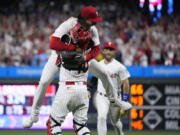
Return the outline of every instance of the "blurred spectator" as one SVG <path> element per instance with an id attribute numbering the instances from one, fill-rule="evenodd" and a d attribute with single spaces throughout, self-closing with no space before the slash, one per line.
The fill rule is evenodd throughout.
<path id="1" fill-rule="evenodd" d="M 179 24 L 180 16 L 172 17 L 163 17 L 155 23 L 152 22 L 152 18 L 143 16 L 139 11 L 133 11 L 137 9 L 129 9 L 118 4 L 118 1 L 107 1 L 107 3 L 102 3 L 101 1 L 97 1 L 97 6 L 103 17 L 103 22 L 98 26 L 100 39 L 102 44 L 107 41 L 112 41 L 116 43 L 117 47 L 117 59 L 128 66 L 135 65 L 140 65 L 144 66 L 151 65 L 180 65 L 180 26 Z M 0 66 L 17 66 L 26 65 L 43 66 L 48 58 L 49 51 L 49 42 L 48 38 L 59 24 L 66 19 L 70 15 L 74 16 L 80 9 L 79 7 L 83 7 L 83 4 L 88 4 L 85 2 L 68 0 L 64 3 L 61 1 L 52 1 L 48 0 L 43 3 L 40 1 L 29 0 L 16 3 L 12 10 L 5 10 L 6 12 L 0 14 L 1 21 L 0 22 Z M 79 6 L 72 6 L 75 4 L 79 4 Z"/>

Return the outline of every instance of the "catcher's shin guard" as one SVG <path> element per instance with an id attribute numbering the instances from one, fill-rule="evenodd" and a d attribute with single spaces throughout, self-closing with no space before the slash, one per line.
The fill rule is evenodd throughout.
<path id="1" fill-rule="evenodd" d="M 60 129 L 61 123 L 57 122 L 55 119 L 50 116 L 46 124 L 47 126 L 47 135 L 61 135 L 61 127 Z"/>
<path id="2" fill-rule="evenodd" d="M 90 131 L 87 127 L 87 124 L 80 124 L 73 120 L 73 124 L 75 125 L 73 125 L 75 133 L 77 134 L 75 135 L 91 135 Z"/>

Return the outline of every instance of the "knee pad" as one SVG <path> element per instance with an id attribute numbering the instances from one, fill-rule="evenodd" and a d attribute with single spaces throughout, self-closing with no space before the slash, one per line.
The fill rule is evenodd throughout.
<path id="1" fill-rule="evenodd" d="M 87 127 L 87 124 L 83 124 L 77 123 L 77 122 L 73 120 L 74 128 L 75 133 L 78 135 L 91 135 L 90 131 Z"/>
<path id="2" fill-rule="evenodd" d="M 61 123 L 57 122 L 55 119 L 50 116 L 49 119 L 48 119 L 46 124 L 47 128 L 47 135 L 61 135 L 61 130 L 60 126 L 61 128 Z"/>

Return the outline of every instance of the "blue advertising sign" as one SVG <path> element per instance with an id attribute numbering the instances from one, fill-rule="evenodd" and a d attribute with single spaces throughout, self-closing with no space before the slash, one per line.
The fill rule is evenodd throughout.
<path id="1" fill-rule="evenodd" d="M 22 77 L 29 78 L 39 78 L 41 75 L 43 67 L 8 67 L 8 77 L 17 78 L 24 78 Z"/>
<path id="2" fill-rule="evenodd" d="M 180 66 L 150 66 L 145 68 L 144 68 L 143 72 L 143 76 L 141 77 L 180 77 Z"/>
<path id="3" fill-rule="evenodd" d="M 6 77 L 7 75 L 7 67 L 0 67 L 0 77 Z"/>
<path id="4" fill-rule="evenodd" d="M 142 77 L 140 78 L 147 77 L 180 77 L 180 66 L 149 66 L 145 67 L 141 66 L 131 66 L 127 67 L 127 69 L 130 73 L 132 78 L 135 77 Z M 32 66 L 26 67 L 27 66 L 23 66 L 19 67 L 0 67 L 0 77 L 2 78 L 6 77 L 7 78 L 40 78 L 42 73 L 43 67 Z M 88 77 L 92 77 L 93 76 L 89 74 Z M 55 77 L 57 78 L 60 76 L 58 75 Z"/>
<path id="5" fill-rule="evenodd" d="M 127 68 L 127 69 L 129 72 L 131 76 L 129 77 L 142 77 L 143 75 L 143 69 L 145 68 L 138 66 L 130 66 L 128 67 Z"/>

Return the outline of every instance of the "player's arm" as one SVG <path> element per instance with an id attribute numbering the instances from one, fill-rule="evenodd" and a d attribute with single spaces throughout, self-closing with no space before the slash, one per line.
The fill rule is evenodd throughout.
<path id="1" fill-rule="evenodd" d="M 130 75 L 125 66 L 121 65 L 120 69 L 121 69 L 119 73 L 120 81 L 121 79 L 123 87 L 122 100 L 124 101 L 128 101 L 129 99 L 129 87 L 130 89 L 129 83 L 129 79 L 127 79 L 131 76 Z"/>
<path id="2" fill-rule="evenodd" d="M 72 18 L 70 18 L 61 24 L 59 26 L 52 35 L 50 41 L 50 49 L 52 49 L 58 51 L 71 51 L 75 50 L 75 46 L 72 44 L 68 44 L 64 43 L 61 39 L 64 35 L 68 34 L 70 31 L 74 26 L 75 19 L 71 17 Z"/>
<path id="3" fill-rule="evenodd" d="M 66 44 L 63 42 L 62 42 L 60 38 L 53 36 L 51 36 L 50 45 L 50 49 L 52 49 L 58 51 L 62 51 L 66 50 L 67 51 L 71 51 L 75 50 L 75 46 L 72 44 Z"/>
<path id="4" fill-rule="evenodd" d="M 88 61 L 92 59 L 97 57 L 100 53 L 100 45 L 99 45 L 92 47 L 90 52 L 85 55 L 84 58 L 85 56 L 85 61 Z"/>
<path id="5" fill-rule="evenodd" d="M 86 62 L 87 61 L 88 61 L 92 59 L 97 57 L 100 53 L 100 46 L 99 35 L 97 30 L 95 26 L 94 25 L 91 29 L 92 37 L 91 35 L 92 40 L 93 41 L 89 43 L 93 45 L 89 45 L 92 46 L 91 49 L 91 51 L 85 55 Z"/>
<path id="6" fill-rule="evenodd" d="M 122 81 L 123 87 L 123 93 L 122 100 L 124 101 L 128 101 L 129 99 L 129 87 L 130 89 L 129 83 L 129 79 L 126 79 Z"/>

